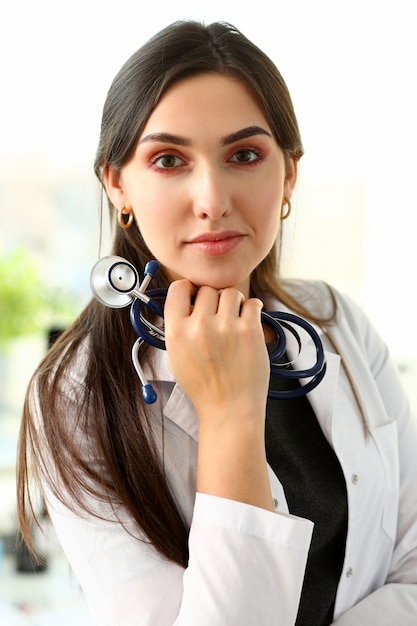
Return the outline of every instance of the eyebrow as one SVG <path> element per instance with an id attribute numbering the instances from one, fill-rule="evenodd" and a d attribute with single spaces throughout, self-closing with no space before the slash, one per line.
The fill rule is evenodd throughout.
<path id="1" fill-rule="evenodd" d="M 272 136 L 270 132 L 263 128 L 258 126 L 249 126 L 222 137 L 219 143 L 223 146 L 226 146 L 238 141 L 244 139 L 257 135 L 265 135 L 272 138 Z M 169 133 L 162 132 L 160 133 L 152 133 L 142 138 L 139 142 L 139 144 L 147 142 L 155 142 L 170 143 L 181 146 L 190 146 L 192 143 L 190 139 Z"/>
<path id="2" fill-rule="evenodd" d="M 226 146 L 231 144 L 237 141 L 251 137 L 257 135 L 265 135 L 272 138 L 272 136 L 270 132 L 263 128 L 258 126 L 249 126 L 221 138 L 221 145 Z"/>
<path id="3" fill-rule="evenodd" d="M 191 140 L 186 138 L 168 133 L 162 133 L 152 133 L 142 138 L 138 143 L 141 144 L 147 142 L 154 142 L 171 143 L 176 145 L 185 146 L 191 146 Z"/>

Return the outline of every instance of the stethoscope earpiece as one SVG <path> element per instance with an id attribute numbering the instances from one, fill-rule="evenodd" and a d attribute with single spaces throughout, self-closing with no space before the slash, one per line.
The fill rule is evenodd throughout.
<path id="1" fill-rule="evenodd" d="M 121 308 L 131 305 L 130 314 L 131 323 L 138 337 L 132 349 L 132 359 L 135 369 L 142 384 L 142 398 L 146 404 L 153 404 L 157 398 L 156 393 L 151 384 L 147 381 L 139 361 L 139 349 L 143 342 L 160 349 L 165 349 L 165 337 L 163 325 L 158 326 L 149 321 L 142 313 L 143 305 L 163 320 L 163 306 L 160 301 L 165 300 L 167 289 L 147 289 L 150 282 L 159 270 L 159 263 L 154 260 L 148 262 L 145 267 L 144 278 L 140 285 L 137 271 L 131 263 L 119 256 L 107 256 L 97 261 L 91 272 L 90 283 L 93 294 L 98 301 L 111 308 Z M 270 354 L 271 375 L 278 378 L 309 379 L 305 384 L 288 391 L 269 391 L 269 397 L 276 399 L 294 398 L 304 395 L 316 387 L 323 378 L 326 371 L 326 365 L 323 347 L 319 335 L 307 321 L 291 313 L 273 311 L 262 313 L 262 322 L 272 329 L 276 336 L 276 344 Z M 285 354 L 287 345 L 284 328 L 297 340 L 299 354 L 302 348 L 300 336 L 295 327 L 303 328 L 315 344 L 316 352 L 316 361 L 312 367 L 302 370 L 284 366 L 277 361 Z"/>

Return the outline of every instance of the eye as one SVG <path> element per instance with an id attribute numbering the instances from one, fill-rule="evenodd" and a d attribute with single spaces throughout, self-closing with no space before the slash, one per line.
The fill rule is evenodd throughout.
<path id="1" fill-rule="evenodd" d="M 176 155 L 168 153 L 164 153 L 166 154 L 158 155 L 151 160 L 151 165 L 158 169 L 172 169 L 176 167 L 180 166 L 184 164 L 184 162 L 181 158 Z"/>
<path id="2" fill-rule="evenodd" d="M 259 151 L 252 148 L 247 148 L 243 149 L 240 149 L 233 154 L 229 159 L 229 161 L 240 163 L 251 163 L 256 161 L 261 158 L 261 154 Z"/>

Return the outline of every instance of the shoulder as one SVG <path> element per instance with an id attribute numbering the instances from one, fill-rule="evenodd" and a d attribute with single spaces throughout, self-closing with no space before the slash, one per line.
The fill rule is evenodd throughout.
<path id="1" fill-rule="evenodd" d="M 331 317 L 332 313 L 334 314 L 334 323 L 338 324 L 344 321 L 350 325 L 358 327 L 370 324 L 365 312 L 358 302 L 348 294 L 340 290 L 327 282 L 318 280 L 284 279 L 282 282 L 283 289 L 299 304 L 311 313 L 312 316 L 325 319 Z"/>
<path id="2" fill-rule="evenodd" d="M 296 303 L 310 312 L 313 317 L 320 319 L 326 319 L 331 318 L 335 311 L 336 300 L 335 302 L 336 291 L 328 283 L 318 280 L 284 279 L 281 282 L 281 287 Z"/>
<path id="3" fill-rule="evenodd" d="M 352 344 L 360 344 L 362 352 L 369 354 L 385 352 L 385 345 L 362 306 L 348 294 L 325 282 L 317 280 L 283 279 L 281 285 L 283 292 L 288 295 L 295 304 L 294 308 L 290 306 L 289 309 L 304 317 L 308 313 L 307 317 L 329 333 L 343 345 Z M 280 306 L 280 301 L 266 298 L 265 302 L 269 308 Z"/>

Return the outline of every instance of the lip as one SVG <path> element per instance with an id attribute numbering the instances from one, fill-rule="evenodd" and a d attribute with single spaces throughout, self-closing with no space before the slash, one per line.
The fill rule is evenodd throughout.
<path id="1" fill-rule="evenodd" d="M 190 240 L 187 243 L 196 249 L 206 254 L 214 256 L 225 254 L 233 250 L 241 244 L 245 236 L 242 232 L 236 231 L 223 231 L 219 232 L 209 232 L 201 234 Z"/>

